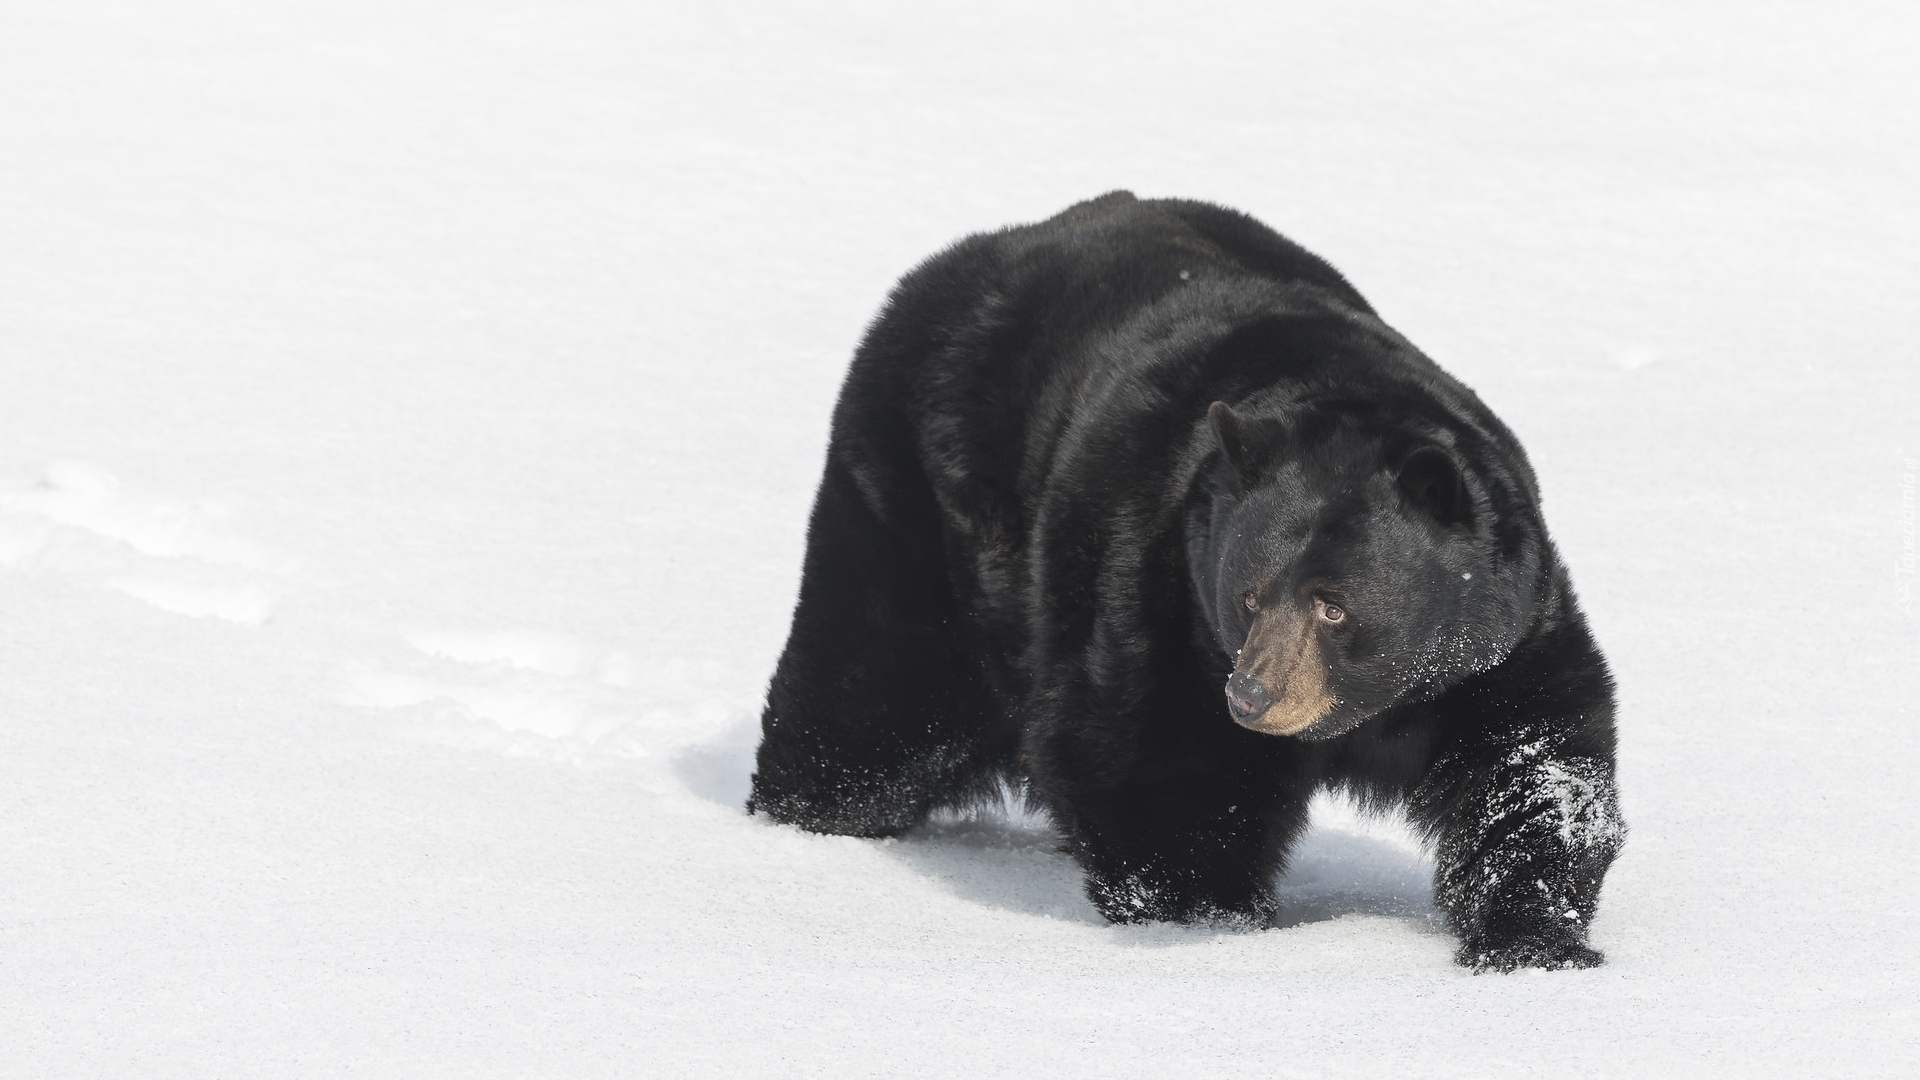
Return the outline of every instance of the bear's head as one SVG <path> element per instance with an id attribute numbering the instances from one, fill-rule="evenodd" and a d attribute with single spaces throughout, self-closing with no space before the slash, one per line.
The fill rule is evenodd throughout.
<path id="1" fill-rule="evenodd" d="M 1493 666 L 1511 652 L 1534 608 L 1533 583 L 1540 553 L 1537 543 L 1502 544 L 1488 488 L 1467 468 L 1439 428 L 1420 429 L 1367 406 L 1333 404 L 1290 410 L 1283 419 L 1214 402 L 1207 415 L 1218 454 L 1188 555 L 1194 586 L 1219 646 L 1234 665 L 1225 692 L 1232 719 L 1251 730 L 1318 741 L 1343 734 L 1395 704 L 1434 696 L 1467 675 Z"/>

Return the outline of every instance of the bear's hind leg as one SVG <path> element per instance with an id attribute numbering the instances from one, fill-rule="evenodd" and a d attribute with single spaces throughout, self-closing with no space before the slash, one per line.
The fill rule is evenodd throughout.
<path id="1" fill-rule="evenodd" d="M 884 521 L 841 461 L 830 460 L 813 510 L 801 588 L 789 639 L 769 687 L 748 810 L 816 832 L 873 837 L 895 835 L 920 822 L 936 806 L 962 801 L 987 787 L 1011 755 L 1010 738 L 994 739 L 993 711 L 979 665 L 961 645 L 962 629 L 951 597 L 931 497 L 891 501 Z"/>

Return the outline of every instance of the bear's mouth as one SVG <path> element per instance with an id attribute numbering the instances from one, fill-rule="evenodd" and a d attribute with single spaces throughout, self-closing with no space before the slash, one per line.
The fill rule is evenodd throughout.
<path id="1" fill-rule="evenodd" d="M 1265 609 L 1256 617 L 1226 687 L 1228 712 L 1242 727 L 1268 734 L 1290 736 L 1301 734 L 1329 713 L 1338 702 L 1327 684 L 1327 667 L 1318 636 L 1308 614 Z"/>

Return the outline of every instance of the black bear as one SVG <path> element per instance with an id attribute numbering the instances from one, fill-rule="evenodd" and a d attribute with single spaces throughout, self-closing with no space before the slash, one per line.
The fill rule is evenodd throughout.
<path id="1" fill-rule="evenodd" d="M 1277 913 L 1273 886 L 1317 788 L 1340 788 L 1373 805 L 1403 804 L 1435 852 L 1435 901 L 1462 940 L 1457 960 L 1475 969 L 1592 967 L 1603 959 L 1585 940 L 1604 874 L 1624 839 L 1616 792 L 1613 684 L 1542 520 L 1537 482 L 1516 437 L 1468 390 L 1386 325 L 1334 268 L 1247 216 L 1214 205 L 1111 193 L 1039 223 L 966 238 L 905 275 L 863 339 L 838 400 L 790 634 L 768 691 L 748 810 L 819 832 L 883 838 L 1012 781 L 1056 820 L 1099 911 L 1113 922 L 1223 920 L 1269 925 Z"/>

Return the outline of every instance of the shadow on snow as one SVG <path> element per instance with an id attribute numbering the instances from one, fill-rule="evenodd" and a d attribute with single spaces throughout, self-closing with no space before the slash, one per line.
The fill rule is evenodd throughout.
<path id="1" fill-rule="evenodd" d="M 1043 813 L 1029 809 L 1010 791 L 1000 800 L 964 810 L 942 812 L 897 840 L 880 842 L 887 852 L 964 900 L 1000 909 L 1094 925 L 1104 922 L 1084 897 L 1079 869 L 1062 850 L 1061 837 Z M 1401 919 L 1436 928 L 1439 921 L 1431 902 L 1431 864 L 1411 842 L 1350 809 L 1342 800 L 1323 796 L 1314 801 L 1314 824 L 1293 848 L 1288 869 L 1276 885 L 1283 907 L 1280 929 L 1358 915 Z M 682 750 L 671 763 L 674 773 L 691 794 L 739 812 L 747 797 L 759 727 L 752 717 L 744 717 L 715 740 Z M 1163 928 L 1181 938 L 1192 932 L 1217 933 L 1219 927 Z"/>

